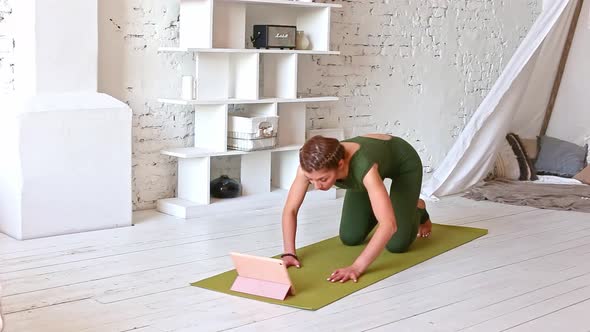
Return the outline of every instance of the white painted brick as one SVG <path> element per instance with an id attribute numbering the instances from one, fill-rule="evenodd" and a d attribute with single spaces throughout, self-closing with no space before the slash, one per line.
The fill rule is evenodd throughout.
<path id="1" fill-rule="evenodd" d="M 343 56 L 320 56 L 317 63 L 321 66 L 337 65 L 340 66 L 345 65 L 345 57 Z"/>
<path id="2" fill-rule="evenodd" d="M 140 142 L 136 142 L 134 145 L 136 153 L 147 154 L 158 154 L 161 150 L 171 148 L 171 144 L 169 140 L 159 139 L 153 139 L 151 140 L 147 140 Z"/>
<path id="3" fill-rule="evenodd" d="M 475 0 L 476 1 L 466 1 L 466 9 L 468 10 L 472 10 L 472 11 L 483 8 L 484 6 L 484 5 L 483 1 L 479 1 Z"/>
<path id="4" fill-rule="evenodd" d="M 442 0 L 416 1 L 397 0 L 375 2 L 363 1 L 345 2 L 341 18 L 335 20 L 337 25 L 344 27 L 346 20 L 358 22 L 356 16 L 367 12 L 367 4 L 372 6 L 365 18 L 365 23 L 345 34 L 336 33 L 343 38 L 338 49 L 353 61 L 330 67 L 319 75 L 315 67 L 308 71 L 309 77 L 329 83 L 333 77 L 345 78 L 347 85 L 337 85 L 337 95 L 344 97 L 342 101 L 335 104 L 335 111 L 321 116 L 338 116 L 339 122 L 346 128 L 356 125 L 349 114 L 358 114 L 359 110 L 368 110 L 376 116 L 364 119 L 370 121 L 398 116 L 405 119 L 397 128 L 396 132 L 414 143 L 425 163 L 425 171 L 433 171 L 450 146 L 451 141 L 462 129 L 497 77 L 540 10 L 540 1 L 516 1 L 512 2 L 471 0 L 454 2 Z M 447 116 L 448 122 L 432 124 L 437 127 L 447 127 L 451 140 L 441 139 L 446 145 L 436 142 L 424 142 L 421 131 L 408 129 L 419 119 L 427 118 L 428 114 L 412 115 L 411 110 L 417 108 L 436 114 L 440 112 L 456 112 L 459 104 L 467 110 L 460 116 Z M 370 83 L 362 86 L 351 77 L 366 76 Z M 365 125 L 361 128 L 379 128 L 385 130 L 389 127 L 376 123 Z M 311 121 L 312 126 L 323 125 L 328 122 L 326 118 Z M 424 95 L 426 89 L 443 98 Z M 326 83 L 326 89 L 331 92 L 335 87 Z M 393 92 L 398 98 L 383 98 Z M 460 92 L 449 96 L 445 90 Z M 440 110 L 443 102 L 447 108 Z M 519 26 L 514 26 L 512 22 L 519 22 Z M 436 75 L 428 73 L 435 70 Z"/>
<path id="5" fill-rule="evenodd" d="M 14 44 L 13 40 L 15 32 L 10 22 L 12 17 L 13 0 L 0 0 L 0 93 L 12 93 L 14 90 L 14 60 L 13 56 L 14 50 Z"/>
<path id="6" fill-rule="evenodd" d="M 371 66 L 378 65 L 384 62 L 384 57 L 376 55 L 366 55 L 362 56 L 352 57 L 352 65 L 355 66 Z"/>
<path id="7" fill-rule="evenodd" d="M 331 28 L 332 48 L 340 51 L 342 56 L 316 56 L 304 60 L 300 56 L 300 92 L 340 96 L 342 100 L 328 104 L 309 104 L 307 115 L 310 128 L 343 127 L 347 136 L 377 131 L 390 132 L 405 138 L 417 149 L 423 160 L 425 172 L 432 172 L 438 165 L 454 140 L 496 79 L 540 10 L 540 0 L 517 0 L 513 1 L 485 0 L 450 1 L 446 0 L 369 0 L 347 1 L 335 0 L 344 7 L 333 11 Z M 133 202 L 136 209 L 153 208 L 157 199 L 174 196 L 176 184 L 176 160 L 158 153 L 163 148 L 193 145 L 194 113 L 190 107 L 166 105 L 157 102 L 157 98 L 179 96 L 180 76 L 192 73 L 190 56 L 157 53 L 158 46 L 178 46 L 178 1 L 154 0 L 147 2 L 138 0 L 126 1 L 99 1 L 101 43 L 99 89 L 129 104 L 134 111 Z M 8 26 L 13 0 L 0 0 L 0 89 L 10 89 L 13 78 L 12 60 L 5 53 L 11 53 L 11 43 L 6 44 L 4 39 L 14 37 Z M 213 158 L 212 178 L 225 174 L 239 179 L 239 157 Z M 436 141 L 427 141 L 431 131 L 443 133 Z M 439 118 L 442 113 L 444 121 L 424 124 L 424 119 Z"/>
<path id="8" fill-rule="evenodd" d="M 399 55 L 403 58 L 407 58 L 413 55 L 412 48 L 409 46 L 405 46 L 405 45 L 399 47 Z"/>
<path id="9" fill-rule="evenodd" d="M 232 178 L 240 180 L 240 157 L 233 156 L 235 157 L 222 157 L 212 158 L 212 162 L 211 179 L 215 179 L 222 175 L 227 175 Z"/>
<path id="10" fill-rule="evenodd" d="M 13 53 L 14 48 L 13 45 L 13 38 L 4 36 L 0 36 L 0 54 L 4 54 L 4 55 L 8 54 Z"/>
<path id="11" fill-rule="evenodd" d="M 326 86 L 323 88 L 335 87 L 339 88 L 343 87 L 347 84 L 347 80 L 345 76 L 333 76 L 328 80 L 326 80 Z"/>
<path id="12" fill-rule="evenodd" d="M 446 6 L 445 8 L 441 7 L 435 7 L 433 10 L 433 14 L 432 12 L 433 17 L 440 18 L 446 16 Z"/>
<path id="13" fill-rule="evenodd" d="M 9 0 L 0 0 L 0 12 L 7 13 L 11 12 L 12 6 Z"/>

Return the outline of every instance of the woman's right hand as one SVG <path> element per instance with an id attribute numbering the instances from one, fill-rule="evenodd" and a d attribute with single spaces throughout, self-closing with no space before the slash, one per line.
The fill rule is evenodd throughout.
<path id="1" fill-rule="evenodd" d="M 285 267 L 296 266 L 294 267 L 300 268 L 301 264 L 300 264 L 299 260 L 291 256 L 286 256 L 282 258 L 282 260 L 285 265 Z"/>

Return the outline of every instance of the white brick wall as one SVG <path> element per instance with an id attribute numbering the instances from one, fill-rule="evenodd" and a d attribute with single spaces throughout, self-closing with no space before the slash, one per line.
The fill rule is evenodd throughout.
<path id="1" fill-rule="evenodd" d="M 327 56 L 302 57 L 301 68 L 306 68 L 299 90 L 304 93 L 338 95 L 342 101 L 329 105 L 309 105 L 308 114 L 310 128 L 345 127 L 347 136 L 369 132 L 387 132 L 404 137 L 418 149 L 428 172 L 436 168 L 471 115 L 488 91 L 541 9 L 541 0 L 413 0 L 341 1 L 343 8 L 334 12 L 332 30 L 332 48 L 342 51 L 341 57 Z M 133 132 L 134 208 L 141 209 L 154 207 L 157 199 L 175 196 L 176 164 L 174 159 L 161 156 L 159 150 L 167 147 L 192 145 L 193 114 L 190 108 L 164 105 L 157 102 L 158 97 L 178 95 L 181 74 L 191 74 L 191 56 L 157 54 L 158 46 L 178 46 L 178 1 L 158 0 L 99 0 L 99 89 L 129 104 L 134 112 Z M 0 53 L 0 89 L 12 89 L 11 34 L 5 23 L 11 12 L 10 0 L 0 0 L 0 48 L 8 46 L 8 52 Z M 234 177 L 239 177 L 238 159 L 224 158 L 215 161 L 214 177 L 224 173 Z M 9 43 L 1 40 L 8 35 Z"/>
<path id="2" fill-rule="evenodd" d="M 14 56 L 13 58 L 14 50 L 14 33 L 12 30 L 10 22 L 12 11 L 12 0 L 0 0 L 0 94 L 14 92 Z"/>
<path id="3" fill-rule="evenodd" d="M 176 182 L 176 159 L 160 155 L 160 150 L 165 148 L 189 146 L 193 145 L 193 130 L 194 112 L 188 107 L 166 105 L 156 102 L 159 97 L 178 97 L 180 93 L 180 77 L 184 74 L 189 75 L 193 74 L 192 56 L 157 52 L 158 48 L 164 46 L 178 46 L 178 27 L 179 1 L 157 0 L 130 0 L 126 1 L 114 0 L 99 0 L 99 90 L 109 94 L 129 104 L 133 110 L 133 183 L 134 193 L 133 198 L 134 208 L 139 209 L 152 208 L 158 199 L 175 196 Z M 214 163 L 213 176 L 228 174 L 233 177 L 239 177 L 239 159 L 217 158 Z"/>
<path id="4" fill-rule="evenodd" d="M 305 75 L 307 81 L 300 84 L 300 90 L 312 94 L 329 93 L 341 96 L 341 101 L 331 106 L 315 105 L 309 111 L 309 128 L 333 127 L 344 127 L 347 136 L 371 132 L 388 132 L 405 138 L 418 150 L 423 160 L 426 173 L 431 173 L 442 160 L 454 141 L 493 84 L 540 11 L 542 1 L 505 1 L 483 0 L 444 1 L 426 0 L 343 1 L 343 8 L 333 15 L 332 48 L 341 50 L 342 57 L 314 57 L 303 65 L 311 69 Z"/>

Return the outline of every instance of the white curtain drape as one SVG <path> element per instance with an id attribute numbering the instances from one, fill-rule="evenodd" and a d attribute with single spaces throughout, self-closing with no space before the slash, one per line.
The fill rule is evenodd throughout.
<path id="1" fill-rule="evenodd" d="M 508 132 L 515 132 L 526 137 L 535 137 L 540 130 L 567 34 L 577 0 L 555 0 L 542 12 L 490 91 L 459 136 L 444 160 L 429 180 L 425 182 L 422 191 L 422 198 L 431 199 L 464 191 L 483 179 L 491 169 L 496 157 L 496 152 Z"/>

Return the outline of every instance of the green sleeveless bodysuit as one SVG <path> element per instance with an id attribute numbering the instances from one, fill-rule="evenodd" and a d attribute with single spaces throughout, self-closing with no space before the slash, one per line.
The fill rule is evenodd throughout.
<path id="1" fill-rule="evenodd" d="M 393 207 L 397 225 L 397 231 L 388 242 L 386 248 L 392 252 L 406 252 L 416 237 L 419 224 L 429 219 L 426 209 L 418 209 L 417 205 L 422 183 L 422 165 L 419 155 L 411 145 L 399 137 L 393 137 L 389 140 L 384 140 L 360 136 L 341 141 L 356 143 L 361 147 L 352 155 L 349 165 L 349 171 L 347 177 L 339 180 L 334 184 L 338 187 L 347 189 L 344 200 L 340 228 L 340 238 L 345 245 L 358 245 L 364 242 L 366 238 L 377 223 L 366 188 L 363 183 L 364 177 L 374 164 L 378 164 L 378 171 L 382 179 L 388 178 L 392 180 L 390 191 L 390 199 Z"/>
<path id="2" fill-rule="evenodd" d="M 343 189 L 366 190 L 363 184 L 364 177 L 373 165 L 377 163 L 379 174 L 383 179 L 388 178 L 393 179 L 401 174 L 403 166 L 409 166 L 410 171 L 415 167 L 419 167 L 422 172 L 422 165 L 418 155 L 411 145 L 402 139 L 397 137 L 393 137 L 389 140 L 384 140 L 359 136 L 341 142 L 348 142 L 357 143 L 360 147 L 353 155 L 350 162 L 349 173 L 346 179 L 337 181 L 335 185 Z"/>

